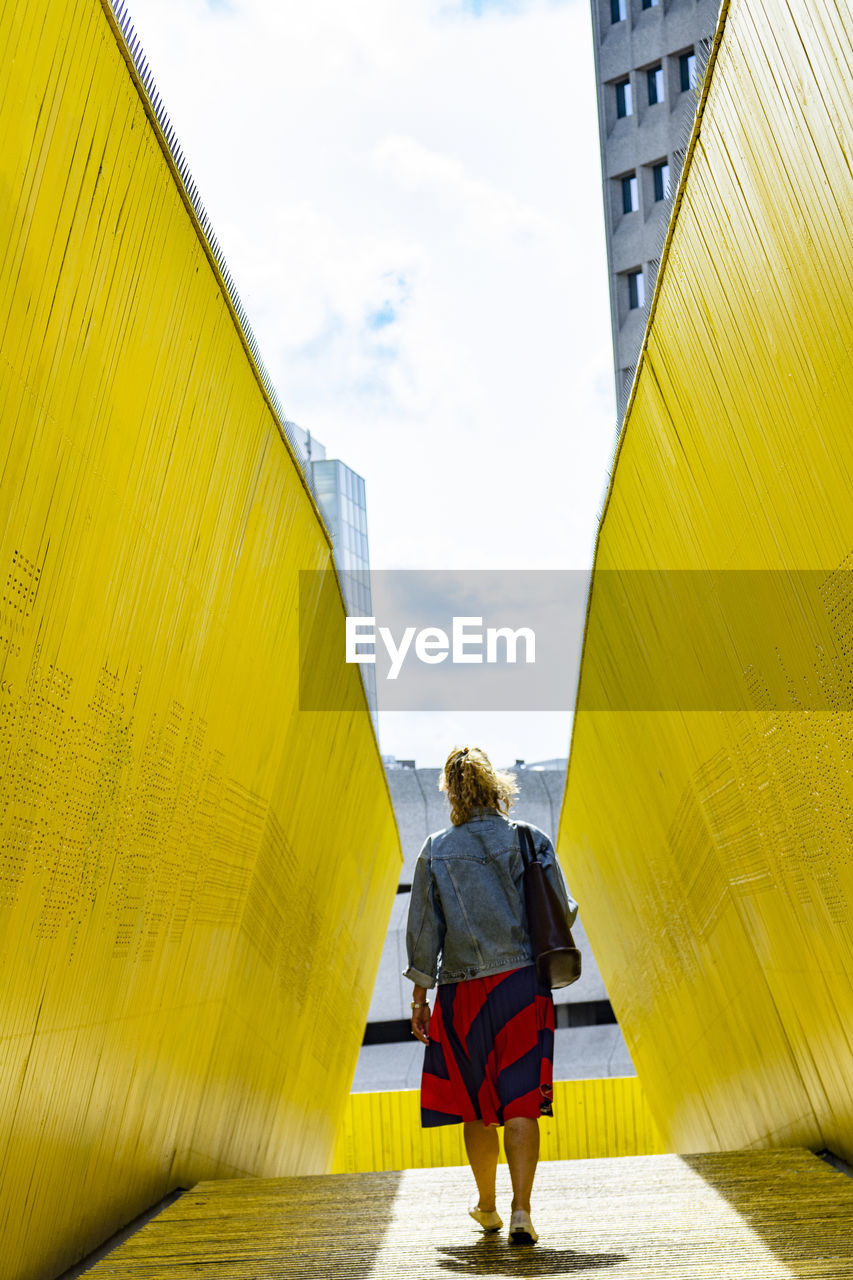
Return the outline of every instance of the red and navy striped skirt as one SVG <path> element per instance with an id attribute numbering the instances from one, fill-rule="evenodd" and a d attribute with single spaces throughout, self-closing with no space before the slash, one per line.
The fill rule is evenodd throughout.
<path id="1" fill-rule="evenodd" d="M 421 1083 L 421 1121 L 424 1128 L 480 1119 L 485 1125 L 502 1124 L 511 1117 L 552 1116 L 553 1049 L 555 1020 L 551 990 L 539 982 L 534 964 L 496 975 L 438 986 L 430 1022 Z"/>

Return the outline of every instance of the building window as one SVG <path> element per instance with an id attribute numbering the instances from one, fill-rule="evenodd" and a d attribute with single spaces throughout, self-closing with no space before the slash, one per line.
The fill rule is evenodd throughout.
<path id="1" fill-rule="evenodd" d="M 626 79 L 615 84 L 616 95 L 617 118 L 623 118 L 632 115 L 632 105 L 631 88 L 630 79 Z"/>
<path id="2" fill-rule="evenodd" d="M 638 269 L 628 273 L 628 277 L 629 310 L 642 308 L 645 304 L 645 287 L 642 269 Z"/>
<path id="3" fill-rule="evenodd" d="M 680 55 L 679 61 L 680 73 L 680 86 L 682 93 L 696 88 L 696 57 L 693 51 Z"/>
<path id="4" fill-rule="evenodd" d="M 648 98 L 649 105 L 654 105 L 664 101 L 664 85 L 663 70 L 660 65 L 647 71 Z"/>
<path id="5" fill-rule="evenodd" d="M 670 175 L 669 164 L 666 162 L 662 162 L 653 166 L 652 165 L 654 193 L 655 202 L 664 200 L 668 198 L 670 193 Z"/>
<path id="6" fill-rule="evenodd" d="M 638 211 L 639 206 L 638 197 L 638 181 L 636 175 L 630 175 L 621 179 L 622 201 L 622 209 L 625 214 Z"/>
<path id="7" fill-rule="evenodd" d="M 642 0 L 642 9 L 645 10 L 655 7 L 659 5 L 660 0 Z"/>
<path id="8" fill-rule="evenodd" d="M 628 0 L 611 0 L 611 23 L 617 23 L 626 20 L 627 14 L 626 6 Z"/>

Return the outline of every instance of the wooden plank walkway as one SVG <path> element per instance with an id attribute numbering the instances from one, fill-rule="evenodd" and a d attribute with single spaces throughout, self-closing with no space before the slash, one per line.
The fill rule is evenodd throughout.
<path id="1" fill-rule="evenodd" d="M 485 1237 L 467 1215 L 467 1200 L 474 1183 L 468 1171 L 456 1168 L 281 1179 L 247 1179 L 199 1183 L 86 1273 L 93 1280 L 269 1280 L 285 1277 L 338 1280 L 447 1280 L 448 1276 L 588 1277 L 675 1280 L 777 1280 L 800 1277 L 853 1280 L 853 1182 L 805 1150 L 789 1149 L 680 1157 L 673 1155 L 542 1163 L 538 1172 L 532 1216 L 541 1238 L 536 1247 L 510 1248 L 505 1235 Z M 509 1186 L 506 1167 L 499 1167 L 499 1210 L 508 1222 Z"/>

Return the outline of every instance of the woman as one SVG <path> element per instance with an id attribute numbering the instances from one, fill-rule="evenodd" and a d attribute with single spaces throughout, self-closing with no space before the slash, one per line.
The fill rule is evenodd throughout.
<path id="1" fill-rule="evenodd" d="M 421 1086 L 422 1127 L 462 1122 L 466 1150 L 480 1195 L 468 1210 L 485 1232 L 498 1231 L 503 1224 L 495 1205 L 495 1181 L 499 1150 L 497 1127 L 504 1126 L 504 1145 L 513 1188 L 509 1242 L 532 1244 L 539 1238 L 530 1219 L 530 1197 L 539 1154 L 538 1116 L 552 1114 L 552 1073 L 554 1006 L 549 987 L 539 984 L 528 932 L 522 889 L 523 861 L 515 826 L 506 816 L 518 791 L 513 775 L 495 771 L 484 751 L 474 747 L 454 747 L 447 759 L 438 786 L 448 794 L 452 826 L 428 836 L 420 852 L 414 873 L 407 929 L 407 977 L 413 981 L 412 1033 L 426 1045 Z M 527 823 L 546 873 L 573 924 L 578 908 L 567 892 L 549 837 Z M 437 984 L 437 998 L 431 1011 L 426 991 Z"/>

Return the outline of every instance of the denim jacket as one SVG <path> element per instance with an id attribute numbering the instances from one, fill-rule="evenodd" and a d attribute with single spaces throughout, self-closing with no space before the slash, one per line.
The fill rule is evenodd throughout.
<path id="1" fill-rule="evenodd" d="M 428 835 L 419 854 L 413 880 L 406 937 L 408 966 L 404 973 L 413 983 L 427 987 L 485 976 L 534 963 L 523 901 L 523 860 L 514 824 L 496 809 L 481 809 L 470 821 Z M 528 823 L 538 855 L 572 925 L 579 909 L 569 894 L 549 836 L 532 824 Z"/>

